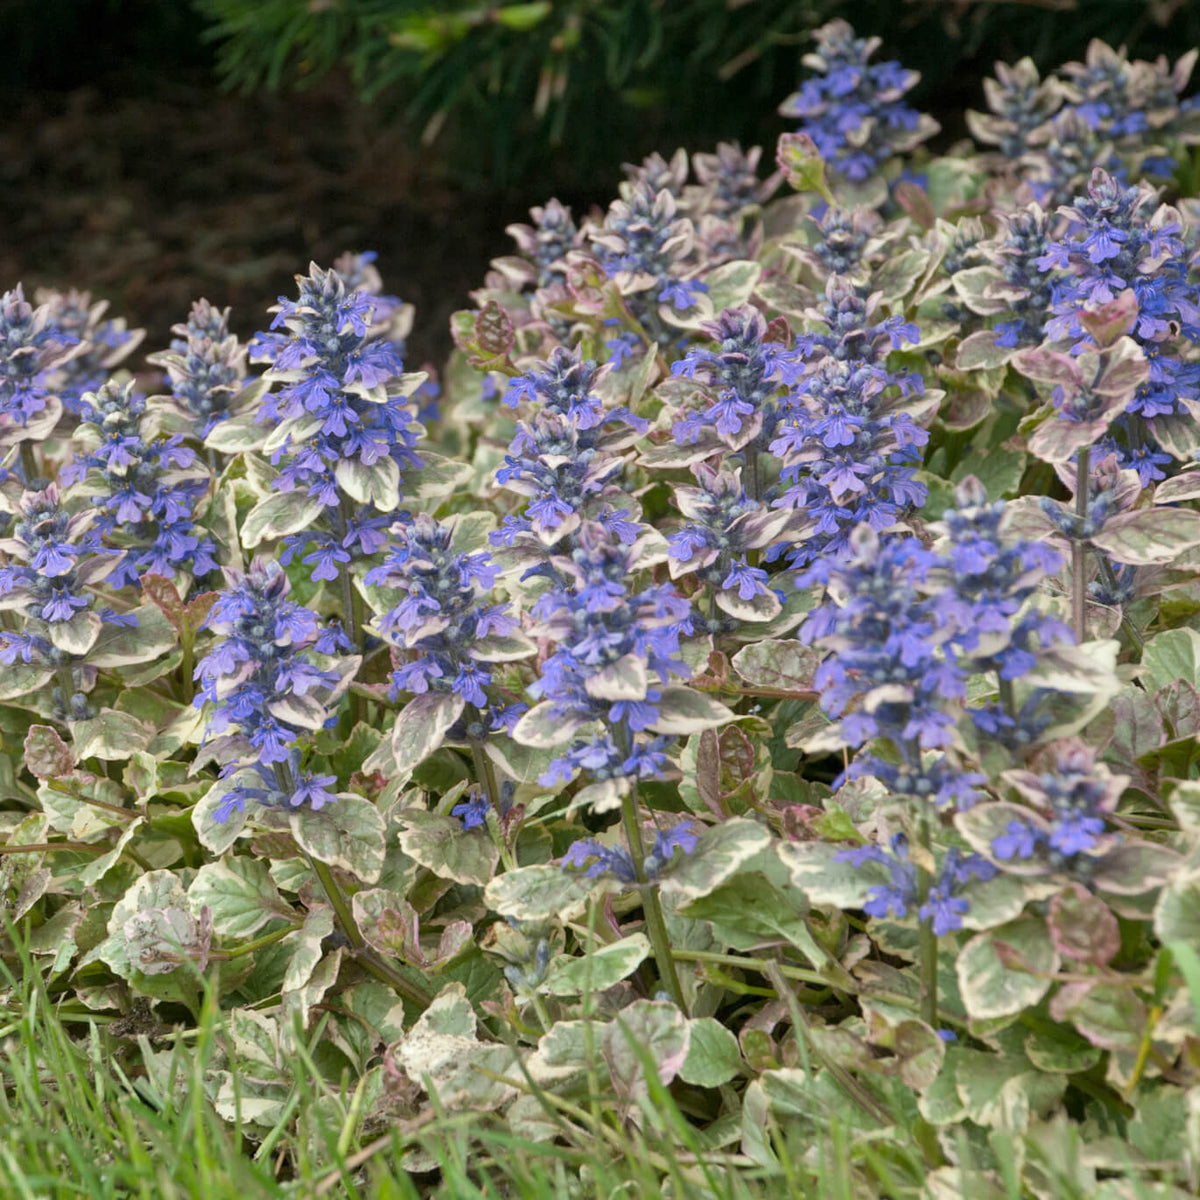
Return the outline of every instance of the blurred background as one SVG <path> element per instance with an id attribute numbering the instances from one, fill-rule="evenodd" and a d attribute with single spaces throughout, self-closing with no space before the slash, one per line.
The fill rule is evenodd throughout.
<path id="1" fill-rule="evenodd" d="M 1135 57 L 1177 56 L 1200 43 L 1200 5 L 1190 0 L 618 0 L 540 0 L 528 3 L 437 0 L 0 0 L 0 100 L 0 287 L 76 286 L 112 302 L 110 312 L 148 329 L 145 351 L 162 348 L 195 297 L 234 307 L 233 326 L 243 337 L 267 325 L 266 309 L 312 259 L 325 266 L 344 250 L 375 250 L 386 289 L 417 305 L 409 365 L 440 361 L 449 350 L 448 317 L 481 282 L 489 259 L 511 248 L 503 228 L 554 194 L 580 214 L 615 197 L 621 163 L 678 147 L 708 151 L 724 138 L 768 147 L 789 124 L 774 111 L 803 77 L 810 30 L 836 14 L 884 40 L 878 58 L 898 59 L 923 75 L 909 100 L 941 121 L 940 149 L 965 136 L 962 110 L 983 105 L 980 82 L 995 63 L 1031 55 L 1043 71 L 1083 56 L 1092 36 L 1127 46 Z"/>

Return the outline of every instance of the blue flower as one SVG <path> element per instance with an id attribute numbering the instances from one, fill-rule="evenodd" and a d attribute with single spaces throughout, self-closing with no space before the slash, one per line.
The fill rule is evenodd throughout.
<path id="1" fill-rule="evenodd" d="M 825 161 L 848 181 L 859 183 L 873 175 L 888 159 L 911 148 L 938 130 L 935 121 L 922 117 L 901 99 L 919 80 L 918 72 L 906 70 L 894 61 L 870 64 L 869 60 L 881 42 L 878 38 L 858 39 L 849 23 L 837 18 L 816 30 L 817 53 L 806 56 L 806 63 L 819 71 L 778 107 L 782 115 L 801 119 L 800 131 L 811 137 Z"/>
<path id="2" fill-rule="evenodd" d="M 395 308 L 394 299 L 357 289 L 337 271 L 312 266 L 308 276 L 298 276 L 299 300 L 280 298 L 270 332 L 257 335 L 249 347 L 252 360 L 271 364 L 263 377 L 273 389 L 264 396 L 257 419 L 273 423 L 271 462 L 282 467 L 273 485 L 279 491 L 303 490 L 329 510 L 328 527 L 309 530 L 312 539 L 333 537 L 353 558 L 363 552 L 356 543 L 355 524 L 372 523 L 381 515 L 372 504 L 361 505 L 355 497 L 359 486 L 346 490 L 345 482 L 368 468 L 392 489 L 396 508 L 402 471 L 423 465 L 414 448 L 420 435 L 413 395 L 422 377 L 403 375 L 402 345 L 387 334 L 388 324 L 379 322 Z M 313 567 L 326 579 L 333 562 L 328 553 L 317 553 Z M 343 262 L 360 282 L 367 278 L 361 256 Z M 390 459 L 387 472 L 379 464 Z"/>
<path id="3" fill-rule="evenodd" d="M 258 557 L 245 574 L 227 570 L 230 585 L 219 594 L 204 623 L 219 638 L 194 672 L 201 685 L 195 706 L 212 705 L 204 736 L 223 734 L 221 753 L 229 772 L 243 766 L 253 766 L 285 792 L 289 806 L 307 804 L 316 809 L 336 798 L 325 790 L 334 777 L 299 772 L 296 747 L 306 731 L 322 727 L 349 680 L 345 673 L 325 668 L 311 656 L 347 650 L 350 645 L 340 629 L 321 625 L 316 615 L 289 599 L 290 583 L 279 564 Z"/>
<path id="4" fill-rule="evenodd" d="M 114 588 L 134 584 L 144 574 L 153 573 L 171 577 L 184 570 L 197 579 L 216 569 L 216 545 L 194 522 L 195 512 L 209 485 L 209 473 L 180 435 L 151 434 L 146 399 L 134 392 L 134 384 L 109 381 L 96 392 L 86 393 L 79 401 L 80 425 L 76 437 L 81 449 L 59 475 L 64 483 L 92 482 L 97 488 L 90 499 L 100 509 L 96 530 L 123 548 L 107 580 Z"/>
<path id="5" fill-rule="evenodd" d="M 607 846 L 596 839 L 585 839 L 572 844 L 561 860 L 562 868 L 586 869 L 586 877 L 593 878 L 611 876 L 623 883 L 632 885 L 638 882 L 631 854 L 624 846 Z M 673 860 L 677 849 L 686 855 L 694 851 L 697 839 L 690 822 L 685 821 L 665 831 L 658 830 L 643 863 L 644 875 L 647 881 L 657 880 Z"/>
<path id="6" fill-rule="evenodd" d="M 484 638 L 513 634 L 519 626 L 505 604 L 482 604 L 482 597 L 493 588 L 498 570 L 485 552 L 465 553 L 452 549 L 453 526 L 442 524 L 426 514 L 418 514 L 409 521 L 396 523 L 385 561 L 367 573 L 365 583 L 404 592 L 403 597 L 379 618 L 378 627 L 384 637 L 415 657 L 398 665 L 393 672 L 391 693 L 439 691 L 454 692 L 479 710 L 487 728 L 505 704 L 493 706 L 488 694 L 491 681 Z"/>

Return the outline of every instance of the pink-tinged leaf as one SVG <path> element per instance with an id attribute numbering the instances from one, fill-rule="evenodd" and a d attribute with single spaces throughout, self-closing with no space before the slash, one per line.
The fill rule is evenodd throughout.
<path id="1" fill-rule="evenodd" d="M 34 724 L 29 727 L 24 742 L 24 762 L 31 773 L 39 779 L 58 778 L 69 775 L 74 768 L 74 758 L 71 748 L 51 726 Z"/>
<path id="2" fill-rule="evenodd" d="M 719 818 L 725 815 L 721 800 L 720 775 L 721 756 L 718 739 L 714 730 L 707 729 L 701 732 L 698 741 L 696 761 L 696 787 L 700 800 L 713 814 Z"/>
<path id="3" fill-rule="evenodd" d="M 972 334 L 964 339 L 957 349 L 956 368 L 960 371 L 979 369 L 991 369 L 1004 365 L 1017 353 L 1016 348 L 997 346 L 995 330 L 983 330 Z"/>
<path id="4" fill-rule="evenodd" d="M 494 299 L 488 301 L 484 307 L 475 317 L 473 329 L 474 338 L 481 352 L 488 357 L 502 357 L 508 355 L 515 342 L 512 322 L 508 315 Z"/>
<path id="5" fill-rule="evenodd" d="M 1154 497 L 1156 505 L 1165 505 L 1200 498 L 1200 469 L 1189 469 L 1172 478 L 1160 482 L 1155 489 Z"/>
<path id="6" fill-rule="evenodd" d="M 476 314 L 467 310 L 462 310 L 452 314 L 450 321 L 450 331 L 456 346 L 465 353 L 475 353 L 475 328 Z"/>
<path id="7" fill-rule="evenodd" d="M 1117 514 L 1109 519 L 1101 530 L 1091 538 L 1092 542 L 1120 563 L 1136 565 L 1164 565 L 1173 562 L 1186 550 L 1200 544 L 1200 514 L 1192 510 L 1156 507 Z"/>
<path id="8" fill-rule="evenodd" d="M 686 1059 L 690 1036 L 687 1019 L 674 1004 L 663 1001 L 638 1000 L 620 1012 L 604 1030 L 601 1045 L 615 1091 L 625 1100 L 648 1094 L 643 1060 L 651 1062 L 661 1084 L 670 1085 Z"/>
<path id="9" fill-rule="evenodd" d="M 1091 445 L 1106 433 L 1110 423 L 1125 407 L 1124 402 L 1118 402 L 1096 420 L 1084 422 L 1071 422 L 1056 416 L 1050 417 L 1037 428 L 1028 440 L 1028 450 L 1039 460 L 1052 464 L 1069 463 L 1080 449 Z"/>
<path id="10" fill-rule="evenodd" d="M 1185 860 L 1181 855 L 1165 846 L 1147 842 L 1125 842 L 1115 847 L 1096 860 L 1091 882 L 1100 891 L 1117 896 L 1138 895 L 1159 889 L 1182 867 Z"/>
<path id="11" fill-rule="evenodd" d="M 1063 985 L 1051 999 L 1049 1006 L 1050 1015 L 1056 1020 L 1073 1025 L 1080 1034 L 1092 1044 L 1103 1049 L 1137 1051 L 1148 1021 L 1144 1004 L 1131 987 L 1113 983 L 1076 982 Z"/>
<path id="12" fill-rule="evenodd" d="M 146 574 L 141 581 L 142 591 L 161 611 L 176 631 L 182 633 L 187 627 L 188 621 L 185 607 L 173 582 L 163 576 L 155 574 Z"/>
<path id="13" fill-rule="evenodd" d="M 786 347 L 791 345 L 792 333 L 786 317 L 782 316 L 773 317 L 768 323 L 762 339 L 764 344 L 780 344 Z"/>
<path id="14" fill-rule="evenodd" d="M 1078 883 L 1072 883 L 1050 901 L 1048 923 L 1051 939 L 1059 952 L 1068 958 L 1103 966 L 1112 959 L 1120 948 L 1120 933 L 1116 917 L 1105 903 Z"/>
<path id="15" fill-rule="evenodd" d="M 207 618 L 209 613 L 219 596 L 218 592 L 213 591 L 203 593 L 193 598 L 186 606 L 185 611 L 189 625 L 194 630 L 198 629 Z"/>
<path id="16" fill-rule="evenodd" d="M 1112 346 L 1124 335 L 1130 332 L 1139 315 L 1139 306 L 1135 292 L 1131 289 L 1126 289 L 1109 302 L 1090 311 L 1086 310 L 1078 314 L 1079 323 L 1101 348 Z"/>
<path id="17" fill-rule="evenodd" d="M 902 180 L 895 185 L 893 192 L 896 200 L 904 211 L 925 230 L 932 229 L 936 220 L 936 215 L 928 194 L 916 184 L 907 180 Z"/>
<path id="18" fill-rule="evenodd" d="M 1084 379 L 1076 360 L 1065 354 L 1043 347 L 1021 350 L 1011 358 L 1011 363 L 1020 374 L 1032 379 L 1077 390 L 1084 386 Z"/>
<path id="19" fill-rule="evenodd" d="M 1103 368 L 1099 378 L 1092 389 L 1095 394 L 1107 397 L 1120 397 L 1126 404 L 1132 399 L 1138 387 L 1149 377 L 1149 365 L 1139 344 L 1131 338 L 1122 338 L 1103 354 Z M 1092 355 L 1084 355 L 1081 365 L 1086 369 L 1096 357 Z"/>

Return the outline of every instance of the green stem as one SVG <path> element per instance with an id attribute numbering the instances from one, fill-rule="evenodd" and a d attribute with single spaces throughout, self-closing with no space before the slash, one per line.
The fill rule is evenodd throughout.
<path id="1" fill-rule="evenodd" d="M 938 1029 L 938 939 L 933 930 L 933 919 L 932 915 L 919 923 L 920 997 L 922 1019 L 933 1029 Z M 928 812 L 923 810 L 919 823 L 919 841 L 925 852 L 925 861 L 932 855 L 930 823 Z M 918 869 L 918 889 L 922 903 L 926 903 L 933 886 L 933 876 L 926 866 L 920 865 Z"/>
<path id="2" fill-rule="evenodd" d="M 1072 540 L 1072 585 L 1073 623 L 1078 644 L 1086 639 L 1086 542 L 1080 531 L 1078 536 Z M 1087 518 L 1090 462 L 1090 447 L 1085 447 L 1078 451 L 1076 481 L 1075 512 L 1081 526 Z"/>
<path id="3" fill-rule="evenodd" d="M 1001 677 L 998 680 L 998 689 L 1000 705 L 1006 715 L 1016 718 L 1016 706 L 1014 689 L 1012 680 Z"/>
<path id="4" fill-rule="evenodd" d="M 339 924 L 350 944 L 356 961 L 371 975 L 392 987 L 401 995 L 424 1008 L 430 1004 L 432 999 L 423 989 L 412 983 L 374 954 L 367 944 L 354 919 L 350 904 L 337 882 L 330 867 L 312 856 L 306 856 L 333 907 Z"/>
<path id="5" fill-rule="evenodd" d="M 500 809 L 500 796 L 499 789 L 493 766 L 484 749 L 482 742 L 476 739 L 472 739 L 470 743 L 477 784 L 483 789 L 491 807 L 499 814 Z"/>
<path id="6" fill-rule="evenodd" d="M 776 965 L 784 977 L 802 982 L 828 986 L 828 981 L 817 972 L 781 964 L 775 964 L 769 960 L 732 955 L 715 952 L 672 949 L 671 954 L 674 960 L 721 966 L 727 966 L 766 974 L 767 967 Z"/>
<path id="7" fill-rule="evenodd" d="M 38 466 L 31 441 L 23 440 L 20 444 L 20 456 L 22 468 L 25 478 L 24 482 L 28 490 L 34 490 L 35 481 L 40 477 Z"/>
<path id="8" fill-rule="evenodd" d="M 278 942 L 299 928 L 299 924 L 292 923 L 284 927 L 262 936 L 252 941 L 228 951 L 217 951 L 212 953 L 211 957 L 226 960 L 230 960 L 242 957 L 264 947 Z"/>
<path id="9" fill-rule="evenodd" d="M 189 627 L 181 634 L 180 641 L 182 654 L 180 668 L 181 673 L 183 702 L 188 705 L 192 704 L 195 693 L 193 673 L 194 669 L 194 654 L 195 630 Z"/>
<path id="10" fill-rule="evenodd" d="M 632 782 L 622 801 L 623 820 L 645 915 L 647 931 L 653 950 L 660 977 L 672 999 L 686 1016 L 688 1011 L 673 957 L 664 917 L 655 885 L 647 880 L 644 868 L 645 852 L 640 830 L 636 784 Z"/>

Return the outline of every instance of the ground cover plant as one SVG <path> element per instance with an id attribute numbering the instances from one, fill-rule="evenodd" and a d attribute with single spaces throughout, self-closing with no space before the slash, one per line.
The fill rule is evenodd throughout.
<path id="1" fill-rule="evenodd" d="M 39 1195 L 88 1169 L 92 1194 L 138 1194 L 137 1173 L 105 1162 L 145 1162 L 152 1194 L 562 1194 L 994 1196 L 1186 1196 L 1198 1188 L 1200 931 L 1200 387 L 1196 106 L 1183 97 L 1195 57 L 1140 63 L 1102 44 L 1044 80 L 1028 60 L 998 68 L 967 142 L 938 157 L 921 149 L 937 126 L 905 102 L 916 77 L 837 20 L 821 28 L 773 161 L 732 144 L 632 165 L 607 213 L 574 214 L 553 199 L 533 211 L 452 327 L 458 350 L 438 380 L 404 369 L 412 309 L 386 291 L 368 252 L 309 268 L 247 345 L 229 332 L 229 312 L 203 299 L 135 374 L 138 333 L 78 292 L 0 297 L 0 731 L 6 1116 L 24 1148 L 0 1161 L 15 1192 Z M 39 1141 L 37 1112 L 58 1113 L 72 1135 Z"/>

